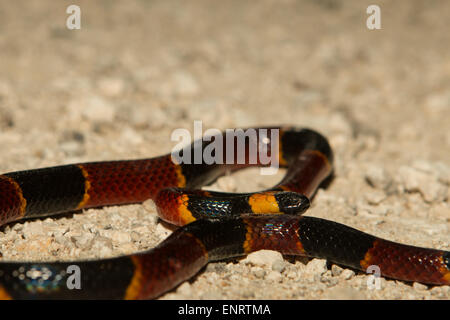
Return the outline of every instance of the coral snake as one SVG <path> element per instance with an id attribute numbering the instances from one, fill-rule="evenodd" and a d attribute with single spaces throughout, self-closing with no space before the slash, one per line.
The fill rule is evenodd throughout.
<path id="1" fill-rule="evenodd" d="M 298 215 L 306 210 L 318 187 L 333 174 L 333 155 L 327 139 L 313 130 L 291 127 L 266 127 L 266 139 L 275 129 L 279 138 L 265 141 L 267 146 L 277 143 L 279 165 L 288 169 L 279 184 L 269 190 L 245 194 L 222 193 L 199 190 L 201 186 L 209 184 L 224 173 L 252 165 L 261 165 L 261 161 L 251 164 L 248 157 L 252 147 L 261 145 L 260 129 L 256 130 L 256 139 L 247 138 L 243 145 L 246 157 L 243 164 L 231 164 L 179 163 L 172 160 L 171 154 L 150 159 L 83 163 L 8 173 L 0 175 L 0 225 L 26 218 L 39 217 L 86 208 L 140 202 L 153 199 L 163 220 L 182 226 L 176 230 L 165 240 L 153 249 L 131 255 L 101 260 L 62 262 L 0 262 L 0 297 L 8 299 L 148 299 L 157 297 L 198 273 L 208 262 L 241 256 L 260 249 L 278 250 L 281 254 L 324 258 L 341 265 L 364 271 L 371 265 L 377 265 L 384 277 L 435 285 L 450 284 L 450 252 L 401 244 L 378 238 L 341 224 L 318 218 Z M 71 264 L 79 267 L 81 278 L 81 290 L 67 287 L 68 269 Z M 236 137 L 222 156 L 234 152 L 234 161 L 239 147 Z M 219 135 L 208 142 L 202 139 L 199 147 L 204 151 Z M 199 144 L 194 144 L 183 150 L 194 150 Z"/>

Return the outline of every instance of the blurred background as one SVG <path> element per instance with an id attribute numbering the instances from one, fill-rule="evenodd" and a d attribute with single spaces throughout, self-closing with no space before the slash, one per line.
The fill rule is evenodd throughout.
<path id="1" fill-rule="evenodd" d="M 2 151 L 0 171 L 5 172 L 74 162 L 147 157 L 165 154 L 176 144 L 170 141 L 170 133 L 177 128 L 193 129 L 193 120 L 202 120 L 204 129 L 286 124 L 310 127 L 328 136 L 336 155 L 336 178 L 330 188 L 318 195 L 311 214 L 326 217 L 390 239 L 418 245 L 438 247 L 449 250 L 450 118 L 450 34 L 447 30 L 450 13 L 450 2 L 434 0 L 394 1 L 339 0 L 183 1 L 132 0 L 60 1 L 2 1 L 0 5 L 0 144 Z M 394 282 L 381 292 L 359 291 L 357 278 L 347 293 L 348 284 L 324 285 L 311 293 L 298 287 L 295 295 L 273 288 L 261 290 L 246 298 L 312 298 L 333 297 L 332 289 L 345 298 L 436 298 L 448 296 L 448 291 L 426 291 Z M 273 183 L 250 171 L 218 185 L 218 189 L 236 191 L 261 188 Z M 66 8 L 74 3 L 81 8 L 81 30 L 68 30 Z M 368 5 L 377 4 L 381 10 L 381 30 L 369 30 L 366 25 Z M 226 298 L 244 298 L 237 290 Z M 113 242 L 111 256 L 121 252 Z M 137 239 L 135 249 L 143 248 Z M 36 255 L 46 255 L 38 249 Z M 21 259 L 20 252 L 13 258 Z"/>

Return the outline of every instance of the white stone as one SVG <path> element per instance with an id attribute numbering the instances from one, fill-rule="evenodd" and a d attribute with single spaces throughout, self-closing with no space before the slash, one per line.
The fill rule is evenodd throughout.
<path id="1" fill-rule="evenodd" d="M 282 254 L 276 251 L 268 250 L 260 250 L 249 254 L 245 260 L 244 259 L 244 263 L 248 263 L 252 264 L 256 266 L 267 266 L 271 267 L 275 261 L 279 260 L 283 260 Z"/>
<path id="2" fill-rule="evenodd" d="M 349 269 L 344 269 L 346 270 L 343 270 L 340 276 L 342 278 L 345 280 L 348 280 L 354 277 L 355 276 L 355 272 L 354 271 Z"/>
<path id="3" fill-rule="evenodd" d="M 324 259 L 318 259 L 316 258 L 312 260 L 306 265 L 305 272 L 310 273 L 317 273 L 322 274 L 326 272 L 327 271 L 326 260 Z"/>
<path id="4" fill-rule="evenodd" d="M 385 189 L 391 184 L 392 180 L 392 179 L 389 175 L 384 169 L 384 168 L 377 166 L 371 166 L 367 169 L 366 173 L 365 178 L 369 184 L 375 188 L 380 189 Z"/>

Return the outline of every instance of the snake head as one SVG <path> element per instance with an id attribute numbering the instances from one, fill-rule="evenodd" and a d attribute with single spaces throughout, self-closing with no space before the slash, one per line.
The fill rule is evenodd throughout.
<path id="1" fill-rule="evenodd" d="M 304 195 L 299 193 L 293 192 L 286 192 L 277 192 L 275 195 L 275 199 L 277 200 L 278 206 L 281 212 L 288 214 L 301 214 L 305 212 L 310 206 L 310 200 Z"/>

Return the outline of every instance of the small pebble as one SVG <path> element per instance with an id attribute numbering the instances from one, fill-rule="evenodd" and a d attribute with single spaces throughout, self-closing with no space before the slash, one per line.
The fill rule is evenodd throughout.
<path id="1" fill-rule="evenodd" d="M 377 189 L 385 190 L 388 188 L 392 181 L 392 179 L 389 175 L 384 169 L 384 168 L 377 166 L 371 166 L 367 169 L 366 173 L 365 178 L 368 183 L 373 187 Z"/>
<path id="2" fill-rule="evenodd" d="M 444 200 L 446 196 L 447 192 L 447 188 L 443 185 L 438 182 L 437 177 L 433 175 L 409 166 L 401 166 L 398 171 L 398 179 L 405 191 L 410 192 L 418 192 L 422 195 L 423 199 L 427 202 L 440 202 Z"/>
<path id="3" fill-rule="evenodd" d="M 326 272 L 327 270 L 327 264 L 325 259 L 319 259 L 315 258 L 312 260 L 306 265 L 305 272 L 310 273 L 318 274 L 322 274 Z"/>
<path id="4" fill-rule="evenodd" d="M 334 276 L 338 276 L 342 273 L 344 269 L 338 266 L 333 264 L 331 268 L 332 275 Z"/>
<path id="5" fill-rule="evenodd" d="M 91 234 L 84 233 L 84 234 L 79 235 L 70 237 L 71 241 L 79 248 L 81 248 L 86 247 L 87 243 L 93 239 L 91 238 L 95 237 Z"/>
<path id="6" fill-rule="evenodd" d="M 276 260 L 281 260 L 282 262 L 283 258 L 280 252 L 269 250 L 259 250 L 248 255 L 246 259 L 245 258 L 243 262 L 252 264 L 256 266 L 272 266 Z"/>
<path id="7" fill-rule="evenodd" d="M 347 280 L 348 280 L 354 277 L 355 276 L 355 272 L 354 271 L 349 269 L 346 269 L 342 271 L 341 275 L 340 275 L 342 279 Z"/>
<path id="8" fill-rule="evenodd" d="M 381 203 L 385 198 L 386 200 L 386 195 L 383 191 L 379 190 L 373 190 L 373 191 L 366 193 L 364 196 L 368 203 L 372 205 L 377 205 Z"/>
<path id="9" fill-rule="evenodd" d="M 30 223 L 25 223 L 23 228 L 22 231 L 24 238 L 28 239 L 30 238 L 44 234 L 44 229 L 42 225 L 42 221 L 36 220 L 38 221 L 28 222 Z"/>

